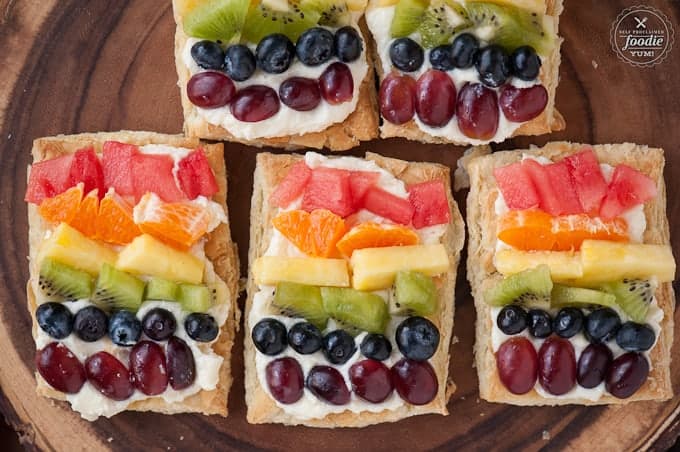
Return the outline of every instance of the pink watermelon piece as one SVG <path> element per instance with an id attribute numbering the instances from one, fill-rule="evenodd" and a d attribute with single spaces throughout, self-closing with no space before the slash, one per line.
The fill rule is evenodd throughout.
<path id="1" fill-rule="evenodd" d="M 302 209 L 310 212 L 316 209 L 326 209 L 342 217 L 346 217 L 355 211 L 354 205 L 351 192 L 350 179 L 351 175 L 349 171 L 345 170 L 321 167 L 314 169 L 304 190 L 302 202 Z"/>
<path id="2" fill-rule="evenodd" d="M 597 215 L 603 199 L 607 191 L 607 184 L 602 173 L 599 163 L 595 154 L 592 149 L 586 149 L 576 154 L 570 155 L 563 160 L 567 166 L 580 203 L 586 213 L 594 215 Z"/>
<path id="3" fill-rule="evenodd" d="M 104 179 L 102 167 L 98 157 L 92 147 L 77 150 L 74 155 L 69 173 L 71 186 L 74 186 L 80 182 L 84 183 L 84 193 L 88 193 L 97 189 L 101 199 L 106 191 L 104 185 Z"/>
<path id="4" fill-rule="evenodd" d="M 113 187 L 118 194 L 124 196 L 131 196 L 135 194 L 133 182 L 132 157 L 140 153 L 138 146 L 129 144 L 112 141 L 108 141 L 103 144 L 102 164 L 104 179 L 104 184 L 107 189 Z"/>
<path id="5" fill-rule="evenodd" d="M 312 174 L 312 170 L 306 165 L 304 161 L 300 161 L 292 166 L 282 181 L 276 187 L 274 191 L 270 196 L 269 201 L 272 205 L 282 208 L 285 208 L 302 194 Z"/>
<path id="6" fill-rule="evenodd" d="M 185 199 L 184 195 L 177 185 L 173 174 L 174 160 L 169 156 L 165 155 L 145 154 L 141 153 L 133 156 L 131 165 L 133 176 L 133 181 L 134 195 L 137 201 L 147 192 L 152 192 L 159 196 L 163 201 L 170 202 L 177 202 Z"/>
<path id="7" fill-rule="evenodd" d="M 539 208 L 553 216 L 559 216 L 562 212 L 562 207 L 560 204 L 560 199 L 556 193 L 557 189 L 551 181 L 545 166 L 532 159 L 526 159 L 522 162 L 522 166 L 527 173 L 529 175 L 539 197 Z"/>
<path id="8" fill-rule="evenodd" d="M 608 187 L 607 192 L 600 209 L 600 216 L 606 220 L 614 218 L 629 209 L 656 197 L 658 192 L 655 181 L 639 171 L 624 164 L 619 164 L 615 169 Z"/>
<path id="9" fill-rule="evenodd" d="M 414 208 L 409 200 L 401 198 L 377 187 L 373 186 L 367 190 L 361 204 L 363 208 L 375 214 L 393 221 L 394 223 L 408 225 L 413 217 L 414 212 Z"/>
<path id="10" fill-rule="evenodd" d="M 445 187 L 441 181 L 430 181 L 422 183 L 408 186 L 409 200 L 414 210 L 412 222 L 413 226 L 418 229 L 429 226 L 448 223 L 450 220 L 450 210 Z"/>
<path id="11" fill-rule="evenodd" d="M 74 155 L 69 154 L 63 156 L 34 163 L 31 167 L 25 198 L 25 201 L 31 203 L 39 205 L 44 199 L 53 197 L 63 192 L 71 187 L 70 170 Z"/>
<path id="12" fill-rule="evenodd" d="M 528 173 L 520 162 L 494 169 L 494 174 L 496 181 L 507 207 L 512 210 L 524 210 L 538 207 L 540 202 L 540 198 Z"/>
<path id="13" fill-rule="evenodd" d="M 350 187 L 353 200 L 356 206 L 360 205 L 368 189 L 376 184 L 380 176 L 381 173 L 369 171 L 350 171 Z"/>
<path id="14" fill-rule="evenodd" d="M 558 200 L 560 208 L 560 215 L 578 214 L 584 212 L 584 210 L 580 203 L 575 187 L 569 173 L 569 169 L 566 162 L 561 161 L 556 163 L 545 165 L 545 170 L 548 176 L 551 185 Z"/>
<path id="15" fill-rule="evenodd" d="M 206 156 L 203 150 L 199 148 L 193 151 L 178 163 L 177 179 L 182 190 L 188 198 L 192 200 L 199 196 L 205 196 L 209 198 L 219 191 L 219 187 L 214 174 Z"/>

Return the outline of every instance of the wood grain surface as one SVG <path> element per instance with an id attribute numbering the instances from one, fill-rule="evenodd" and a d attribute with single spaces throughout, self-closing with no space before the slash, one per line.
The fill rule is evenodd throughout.
<path id="1" fill-rule="evenodd" d="M 546 449 L 589 450 L 666 449 L 680 436 L 680 395 L 666 403 L 638 403 L 616 408 L 596 407 L 520 408 L 479 401 L 472 353 L 474 310 L 464 272 L 460 274 L 456 297 L 455 337 L 450 371 L 458 387 L 450 402 L 450 417 L 425 416 L 359 430 L 326 430 L 248 425 L 245 420 L 241 345 L 234 348 L 235 379 L 229 402 L 230 414 L 227 419 L 194 415 L 123 414 L 88 424 L 64 404 L 37 398 L 34 392 L 34 347 L 25 300 L 25 282 L 28 278 L 26 207 L 23 200 L 32 139 L 62 133 L 127 129 L 180 133 L 183 127 L 172 52 L 174 28 L 170 0 L 0 0 L 0 317 L 0 408 L 29 448 L 71 450 L 110 448 L 119 450 L 186 449 L 392 450 L 451 449 L 469 450 Z M 667 154 L 668 208 L 674 240 L 680 232 L 680 128 L 677 123 L 680 116 L 680 42 L 663 63 L 651 69 L 634 68 L 618 60 L 609 45 L 609 27 L 621 10 L 637 2 L 618 0 L 591 2 L 567 0 L 560 31 L 565 40 L 557 104 L 567 121 L 567 131 L 547 136 L 511 140 L 495 148 L 506 149 L 558 139 L 597 143 L 631 141 L 665 148 Z M 241 251 L 242 272 L 247 272 L 248 212 L 256 149 L 228 144 L 226 150 L 233 235 Z M 454 166 L 463 148 L 390 140 L 367 143 L 350 153 L 357 156 L 368 150 L 404 159 L 441 162 Z M 680 2 L 659 0 L 648 2 L 669 16 L 679 34 Z M 676 394 L 680 389 L 680 345 L 675 337 L 673 373 Z M 467 193 L 457 193 L 459 204 Z"/>

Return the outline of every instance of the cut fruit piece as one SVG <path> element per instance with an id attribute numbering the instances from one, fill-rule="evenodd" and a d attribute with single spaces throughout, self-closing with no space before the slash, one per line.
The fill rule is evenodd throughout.
<path id="1" fill-rule="evenodd" d="M 436 276 L 449 270 L 449 261 L 446 249 L 441 243 L 431 245 L 419 245 L 361 249 L 354 252 L 350 261 L 353 272 L 352 285 L 357 290 L 376 290 L 388 288 L 394 283 L 397 272 L 405 270 L 417 271 L 429 276 Z"/>
<path id="2" fill-rule="evenodd" d="M 646 175 L 637 170 L 626 165 L 620 164 L 615 169 L 608 187 L 607 192 L 600 209 L 600 217 L 607 219 L 617 216 L 631 208 L 644 203 L 657 196 L 657 189 L 655 181 Z"/>
<path id="3" fill-rule="evenodd" d="M 120 245 L 125 245 L 141 234 L 139 227 L 134 223 L 133 216 L 133 209 L 131 205 L 121 197 L 112 191 L 105 196 L 100 202 L 98 214 L 95 222 L 96 238 L 105 242 Z"/>
<path id="4" fill-rule="evenodd" d="M 629 242 L 628 225 L 625 219 L 621 218 L 615 218 L 611 220 L 604 220 L 597 218 L 592 218 L 585 214 L 571 215 L 553 219 L 553 229 L 556 241 L 553 249 L 558 251 L 579 250 L 584 240 L 603 240 L 615 242 Z"/>
<path id="5" fill-rule="evenodd" d="M 510 249 L 503 249 L 496 252 L 494 259 L 494 265 L 499 272 L 504 275 L 511 275 L 541 265 L 547 265 L 550 269 L 552 279 L 556 282 L 566 282 L 583 277 L 583 270 L 580 255 L 581 254 L 569 251 L 562 252 L 550 251 L 533 251 L 529 252 Z"/>
<path id="6" fill-rule="evenodd" d="M 542 210 L 553 216 L 557 216 L 563 214 L 563 207 L 557 193 L 558 187 L 553 185 L 545 166 L 532 159 L 526 159 L 522 162 L 522 166 L 531 179 L 538 195 L 539 199 L 539 205 Z"/>
<path id="7" fill-rule="evenodd" d="M 147 234 L 143 234 L 137 237 L 120 252 L 116 266 L 122 270 L 137 274 L 155 276 L 174 281 L 198 284 L 202 282 L 203 277 L 204 263 L 194 255 L 176 250 Z"/>
<path id="8" fill-rule="evenodd" d="M 380 173 L 369 171 L 350 171 L 350 188 L 353 201 L 357 210 L 358 210 L 368 189 L 376 185 L 380 177 Z"/>
<path id="9" fill-rule="evenodd" d="M 550 268 L 546 265 L 540 265 L 534 268 L 528 269 L 507 277 L 485 291 L 484 295 L 484 299 L 486 303 L 492 306 L 504 306 L 513 303 L 522 304 L 528 306 L 541 306 L 545 307 L 549 304 L 553 285 L 550 272 Z"/>
<path id="10" fill-rule="evenodd" d="M 44 199 L 38 207 L 38 211 L 43 218 L 49 222 L 58 223 L 64 222 L 70 224 L 78 212 L 83 196 L 83 183 L 79 183 L 77 186 L 70 188 L 62 193 L 53 197 Z"/>
<path id="11" fill-rule="evenodd" d="M 556 188 L 555 192 L 560 208 L 560 215 L 568 215 L 582 213 L 584 210 L 579 201 L 577 193 L 570 176 L 568 167 L 565 162 L 559 162 L 550 164 L 544 166 L 547 175 L 551 185 Z"/>
<path id="12" fill-rule="evenodd" d="M 359 249 L 415 245 L 419 243 L 419 236 L 412 229 L 403 226 L 389 225 L 383 225 L 371 222 L 367 222 L 354 227 L 342 237 L 342 238 L 337 244 L 337 248 L 344 257 L 350 258 L 355 250 Z"/>
<path id="13" fill-rule="evenodd" d="M 312 174 L 312 170 L 308 167 L 304 161 L 300 161 L 292 166 L 284 178 L 276 187 L 273 193 L 270 195 L 269 202 L 276 207 L 285 208 L 302 194 Z"/>
<path id="14" fill-rule="evenodd" d="M 270 256 L 264 256 L 257 259 L 253 265 L 253 271 L 256 283 L 260 285 L 274 285 L 280 282 L 292 282 L 309 285 L 347 287 L 349 286 L 349 274 L 346 261 L 342 259 L 308 258 L 298 258 Z"/>
<path id="15" fill-rule="evenodd" d="M 306 3 L 319 12 L 320 16 L 317 24 L 328 27 L 337 28 L 350 24 L 351 16 L 349 12 L 349 6 L 345 1 L 329 0 L 311 0 Z"/>
<path id="16" fill-rule="evenodd" d="M 143 301 L 143 297 L 145 285 L 143 281 L 123 271 L 119 270 L 108 264 L 104 264 L 98 277 L 92 302 L 102 309 L 108 312 L 118 310 L 127 310 L 132 312 L 136 312 Z"/>
<path id="17" fill-rule="evenodd" d="M 489 0 L 489 2 L 501 5 L 506 5 L 541 14 L 544 14 L 546 10 L 546 0 Z"/>
<path id="18" fill-rule="evenodd" d="M 539 206 L 540 199 L 532 181 L 529 175 L 525 170 L 521 162 L 494 169 L 494 175 L 500 191 L 506 204 L 509 209 L 518 209 L 522 210 L 536 208 Z"/>
<path id="19" fill-rule="evenodd" d="M 418 229 L 429 226 L 449 223 L 450 219 L 450 207 L 444 183 L 440 181 L 430 181 L 408 186 L 409 200 L 414 209 L 412 222 L 414 227 Z"/>
<path id="20" fill-rule="evenodd" d="M 418 28 L 421 38 L 421 45 L 427 49 L 450 43 L 455 33 L 463 29 L 468 28 L 471 24 L 467 18 L 467 14 L 464 8 L 458 3 L 454 1 L 438 0 L 432 0 L 425 11 Z"/>
<path id="21" fill-rule="evenodd" d="M 559 284 L 554 284 L 551 294 L 551 300 L 550 304 L 551 308 L 557 308 L 574 306 L 575 307 L 585 307 L 595 305 L 614 307 L 617 305 L 615 296 L 609 293 L 597 290 L 589 289 L 585 288 L 571 287 Z"/>
<path id="22" fill-rule="evenodd" d="M 607 185 L 596 156 L 592 149 L 587 149 L 576 154 L 570 155 L 563 160 L 567 165 L 581 205 L 586 213 L 593 215 L 597 215 L 602 201 L 606 193 Z"/>
<path id="23" fill-rule="evenodd" d="M 183 159 L 179 161 L 177 171 L 177 177 L 180 187 L 187 197 L 192 200 L 200 196 L 211 197 L 219 191 L 219 187 L 212 169 L 203 149 L 200 148 L 193 151 Z"/>
<path id="24" fill-rule="evenodd" d="M 81 233 L 65 223 L 61 223 L 52 233 L 48 239 L 44 241 L 40 249 L 37 260 L 42 261 L 46 258 L 50 258 L 68 265 L 85 271 L 93 275 L 97 275 L 104 263 L 113 265 L 116 261 L 117 256 L 115 252 L 109 248 L 97 242 L 86 237 Z"/>
<path id="25" fill-rule="evenodd" d="M 327 287 L 321 287 L 321 294 L 324 309 L 329 316 L 339 321 L 344 325 L 348 325 L 355 328 L 360 331 L 366 331 L 370 333 L 383 333 L 389 318 L 387 306 L 384 300 L 379 295 L 347 288 Z"/>
<path id="26" fill-rule="evenodd" d="M 25 201 L 31 203 L 39 205 L 44 199 L 53 197 L 65 191 L 75 184 L 71 181 L 69 174 L 73 158 L 73 154 L 68 154 L 60 157 L 33 163 L 30 168 L 30 172 L 26 192 Z"/>
<path id="27" fill-rule="evenodd" d="M 674 280 L 676 267 L 671 247 L 666 245 L 621 243 L 595 240 L 585 240 L 581 247 L 581 256 L 583 268 L 583 276 L 579 282 L 588 285 L 608 282 L 631 278 L 646 278 L 655 277 L 660 282 L 669 282 Z"/>
<path id="28" fill-rule="evenodd" d="M 313 2 L 293 0 L 274 2 L 276 1 L 251 1 L 245 20 L 242 29 L 242 38 L 256 45 L 265 37 L 274 33 L 280 33 L 286 35 L 293 43 L 304 31 L 317 25 L 321 18 L 321 14 Z"/>
<path id="29" fill-rule="evenodd" d="M 325 209 L 318 209 L 309 213 L 302 210 L 297 210 L 282 212 L 272 220 L 274 227 L 304 253 L 311 256 L 322 257 L 330 257 L 336 254 L 336 245 L 343 236 L 346 230 L 344 222 L 341 217 Z"/>
<path id="30" fill-rule="evenodd" d="M 184 193 L 179 189 L 176 183 L 173 171 L 174 167 L 174 160 L 169 155 L 143 154 L 141 153 L 132 157 L 132 161 L 131 168 L 133 176 L 133 183 L 135 199 L 137 202 L 148 192 L 155 194 L 166 202 L 177 202 L 185 199 Z"/>
<path id="31" fill-rule="evenodd" d="M 147 282 L 144 296 L 144 300 L 154 300 L 177 301 L 178 293 L 178 285 L 171 281 L 162 278 L 152 277 Z"/>
<path id="32" fill-rule="evenodd" d="M 97 189 L 99 194 L 103 195 L 106 190 L 104 184 L 104 177 L 101 164 L 93 147 L 77 150 L 74 154 L 70 169 L 69 176 L 71 181 L 71 185 L 75 185 L 79 183 L 83 183 L 83 190 L 85 194 Z"/>
<path id="33" fill-rule="evenodd" d="M 396 274 L 395 283 L 395 296 L 390 301 L 390 313 L 395 315 L 420 316 L 428 316 L 434 313 L 437 309 L 437 289 L 432 278 L 419 272 L 411 271 L 401 271 Z"/>
<path id="34" fill-rule="evenodd" d="M 414 209 L 410 202 L 406 199 L 401 198 L 393 194 L 374 186 L 367 191 L 362 202 L 362 208 L 382 217 L 390 220 L 398 224 L 409 225 L 413 217 Z"/>
<path id="35" fill-rule="evenodd" d="M 280 314 L 291 317 L 300 317 L 315 325 L 322 331 L 325 327 L 328 319 L 328 315 L 324 309 L 319 287 L 289 282 L 281 282 L 277 284 L 272 305 Z"/>
<path id="36" fill-rule="evenodd" d="M 514 210 L 505 214 L 500 218 L 498 226 L 498 239 L 507 244 L 515 248 L 522 250 L 552 250 L 555 244 L 556 239 L 552 231 L 552 227 L 553 217 L 545 212 L 536 210 Z"/>
<path id="37" fill-rule="evenodd" d="M 422 22 L 423 17 L 429 5 L 429 0 L 399 0 L 396 4 L 395 10 L 391 25 L 390 32 L 391 36 L 396 38 L 409 36 L 416 31 Z"/>
<path id="38" fill-rule="evenodd" d="M 96 237 L 96 220 L 99 209 L 99 201 L 98 190 L 93 190 L 83 198 L 74 216 L 68 223 L 86 236 L 92 238 Z"/>
<path id="39" fill-rule="evenodd" d="M 213 41 L 221 41 L 227 43 L 241 31 L 244 24 L 247 11 L 251 2 L 248 0 L 209 0 L 197 4 L 192 8 L 186 8 L 186 12 L 183 16 L 183 27 L 186 34 L 191 37 L 206 39 Z"/>
<path id="40" fill-rule="evenodd" d="M 179 284 L 177 292 L 177 300 L 182 306 L 185 311 L 193 313 L 194 312 L 207 312 L 212 307 L 213 299 L 210 289 L 206 285 L 186 284 Z"/>
<path id="41" fill-rule="evenodd" d="M 656 288 L 650 281 L 641 279 L 623 279 L 622 281 L 606 283 L 602 285 L 601 289 L 613 295 L 617 304 L 634 322 L 641 323 L 645 323 L 649 307 L 653 299 Z"/>
<path id="42" fill-rule="evenodd" d="M 108 141 L 103 144 L 102 165 L 104 177 L 104 184 L 106 188 L 114 188 L 117 194 L 124 196 L 130 196 L 134 194 L 132 163 L 132 158 L 139 153 L 139 146 L 112 141 Z"/>
<path id="43" fill-rule="evenodd" d="M 39 286 L 43 294 L 49 299 L 60 298 L 68 300 L 76 300 L 90 297 L 92 293 L 93 283 L 93 279 L 91 275 L 84 271 L 79 270 L 51 258 L 46 258 L 41 263 L 39 275 Z"/>
<path id="44" fill-rule="evenodd" d="M 345 170 L 321 167 L 314 169 L 304 191 L 301 208 L 306 211 L 310 212 L 317 209 L 327 209 L 343 218 L 353 213 L 355 209 L 352 197 L 350 185 L 350 172 Z"/>

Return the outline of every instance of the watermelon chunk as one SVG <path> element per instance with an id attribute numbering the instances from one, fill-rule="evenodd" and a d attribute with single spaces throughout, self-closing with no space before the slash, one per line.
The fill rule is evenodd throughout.
<path id="1" fill-rule="evenodd" d="M 607 190 L 607 184 L 602 173 L 598 160 L 592 149 L 588 149 L 567 157 L 563 160 L 567 166 L 580 203 L 586 213 L 593 215 L 597 214 Z"/>
<path id="2" fill-rule="evenodd" d="M 104 177 L 104 184 L 106 188 L 113 187 L 118 194 L 124 196 L 131 196 L 135 194 L 133 182 L 132 161 L 133 156 L 139 154 L 139 146 L 112 141 L 106 141 L 103 146 L 102 165 Z"/>
<path id="3" fill-rule="evenodd" d="M 363 208 L 375 214 L 393 221 L 394 223 L 408 225 L 413 217 L 414 209 L 409 200 L 401 198 L 375 186 L 368 189 L 364 197 L 362 204 Z"/>
<path id="4" fill-rule="evenodd" d="M 282 181 L 276 187 L 273 193 L 270 195 L 269 202 L 273 205 L 281 208 L 285 208 L 302 194 L 312 174 L 312 170 L 306 165 L 304 161 L 300 161 L 292 166 Z"/>
<path id="5" fill-rule="evenodd" d="M 101 198 L 105 192 L 103 171 L 100 161 L 93 148 L 89 147 L 75 151 L 74 155 L 69 173 L 71 187 L 81 182 L 84 184 L 84 193 L 88 193 L 97 188 Z"/>
<path id="6" fill-rule="evenodd" d="M 181 188 L 188 198 L 192 200 L 201 195 L 209 198 L 219 191 L 219 187 L 211 167 L 203 150 L 199 148 L 192 152 L 179 162 L 178 166 L 177 177 Z"/>
<path id="7" fill-rule="evenodd" d="M 523 210 L 539 207 L 540 198 L 528 173 L 520 162 L 494 169 L 494 175 L 503 198 L 508 208 L 512 210 Z"/>
<path id="8" fill-rule="evenodd" d="M 154 193 L 164 201 L 169 202 L 177 202 L 185 199 L 184 195 L 177 186 L 173 173 L 174 161 L 170 156 L 166 155 L 145 154 L 141 153 L 132 157 L 132 166 L 134 195 L 137 203 L 145 193 L 149 192 Z"/>
<path id="9" fill-rule="evenodd" d="M 615 168 L 600 210 L 600 216 L 605 220 L 614 218 L 629 209 L 645 202 L 657 196 L 657 188 L 654 180 L 637 170 L 626 165 L 622 164 Z"/>
<path id="10" fill-rule="evenodd" d="M 526 159 L 522 162 L 522 166 L 530 177 L 533 183 L 539 198 L 539 208 L 553 216 L 561 215 L 563 209 L 560 203 L 560 199 L 557 194 L 557 187 L 553 185 L 545 166 L 532 159 Z"/>
<path id="11" fill-rule="evenodd" d="M 584 211 L 581 205 L 574 185 L 569 173 L 569 169 L 566 162 L 560 161 L 560 162 L 549 164 L 544 167 L 549 179 L 551 187 L 554 189 L 554 193 L 558 200 L 560 208 L 560 215 L 566 215 L 583 213 Z"/>
<path id="12" fill-rule="evenodd" d="M 314 169 L 304 190 L 301 208 L 309 212 L 316 209 L 326 209 L 344 218 L 354 212 L 355 208 L 352 198 L 350 183 L 350 172 L 345 170 L 321 167 Z"/>
<path id="13" fill-rule="evenodd" d="M 360 205 L 367 190 L 376 184 L 380 176 L 381 173 L 369 171 L 350 171 L 350 188 L 355 205 Z"/>
<path id="14" fill-rule="evenodd" d="M 53 197 L 65 191 L 71 187 L 70 169 L 74 154 L 69 154 L 63 156 L 34 163 L 31 167 L 25 198 L 25 201 L 31 203 L 39 205 L 44 199 Z"/>
<path id="15" fill-rule="evenodd" d="M 440 181 L 430 181 L 422 183 L 408 186 L 409 200 L 414 209 L 412 222 L 414 227 L 418 229 L 432 225 L 445 224 L 450 221 L 450 208 L 444 184 Z"/>

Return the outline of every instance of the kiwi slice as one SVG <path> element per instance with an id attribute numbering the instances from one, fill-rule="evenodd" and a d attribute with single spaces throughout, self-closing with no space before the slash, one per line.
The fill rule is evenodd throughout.
<path id="1" fill-rule="evenodd" d="M 421 44 L 426 48 L 430 48 L 449 43 L 452 39 L 454 34 L 463 29 L 470 27 L 471 24 L 467 18 L 467 14 L 461 5 L 453 1 L 439 0 L 433 0 L 425 11 L 418 29 L 421 36 Z"/>
<path id="2" fill-rule="evenodd" d="M 546 307 L 550 300 L 553 283 L 551 279 L 550 269 L 547 265 L 543 264 L 507 277 L 485 291 L 484 296 L 486 303 L 492 306 L 504 306 L 514 302 L 528 306 L 541 306 Z"/>
<path id="3" fill-rule="evenodd" d="M 144 297 L 145 300 L 156 300 L 177 301 L 178 285 L 175 283 L 161 278 L 153 277 L 147 282 Z"/>
<path id="4" fill-rule="evenodd" d="M 395 296 L 391 297 L 389 309 L 390 314 L 411 316 L 409 315 L 427 316 L 433 314 L 437 308 L 437 290 L 432 278 L 422 273 L 414 271 L 401 271 L 396 274 L 395 283 Z"/>
<path id="5" fill-rule="evenodd" d="M 39 288 L 46 297 L 55 298 L 61 298 L 69 300 L 75 300 L 83 298 L 88 298 L 92 295 L 93 278 L 86 272 L 74 268 L 50 258 L 46 258 L 42 261 L 39 273 Z"/>
<path id="6" fill-rule="evenodd" d="M 323 330 L 325 327 L 328 319 L 328 315 L 324 309 L 321 293 L 319 287 L 289 282 L 281 282 L 277 284 L 273 302 L 273 307 L 281 314 L 292 317 L 301 317 Z"/>
<path id="7" fill-rule="evenodd" d="M 335 319 L 345 326 L 349 325 L 362 331 L 366 331 L 370 333 L 383 333 L 389 318 L 388 309 L 386 304 L 382 297 L 372 293 L 359 291 L 354 289 L 330 287 L 323 287 L 320 289 L 324 309 L 329 316 Z"/>
<path id="8" fill-rule="evenodd" d="M 601 289 L 615 296 L 617 305 L 635 322 L 644 323 L 656 289 L 655 284 L 648 280 L 638 279 L 624 279 L 621 281 L 604 284 Z"/>
<path id="9" fill-rule="evenodd" d="M 559 284 L 554 284 L 551 294 L 551 307 L 558 307 L 558 308 L 570 306 L 582 307 L 592 305 L 612 307 L 616 307 L 616 297 L 609 293 L 597 290 L 584 288 L 570 287 Z"/>
<path id="10" fill-rule="evenodd" d="M 184 310 L 192 313 L 195 312 L 205 312 L 209 310 L 213 303 L 213 293 L 206 285 L 183 284 L 179 284 L 177 290 L 177 296 L 176 300 L 181 304 Z"/>
<path id="11" fill-rule="evenodd" d="M 345 1 L 329 0 L 309 0 L 306 4 L 318 11 L 320 15 L 320 17 L 317 24 L 330 27 L 341 27 L 349 24 L 351 18 L 348 5 Z"/>
<path id="12" fill-rule="evenodd" d="M 96 282 L 94 297 L 92 298 L 92 302 L 105 311 L 120 310 L 127 310 L 136 312 L 142 302 L 144 293 L 145 285 L 143 281 L 132 275 L 117 269 L 110 265 L 105 263 L 102 267 Z"/>
<path id="13" fill-rule="evenodd" d="M 250 0 L 209 0 L 201 3 L 186 13 L 183 20 L 183 27 L 185 32 L 188 36 L 215 41 L 229 42 L 233 38 L 237 37 L 243 27 L 250 4 Z"/>
<path id="14" fill-rule="evenodd" d="M 429 4 L 429 0 L 400 0 L 395 7 L 395 12 L 392 21 L 390 30 L 391 36 L 396 38 L 408 36 L 418 30 Z"/>
<path id="15" fill-rule="evenodd" d="M 308 0 L 288 0 L 286 10 L 279 9 L 279 5 L 266 1 L 253 2 L 248 10 L 242 32 L 242 38 L 253 43 L 259 43 L 265 36 L 275 33 L 280 33 L 285 35 L 294 42 L 304 31 L 317 25 L 321 17 L 316 5 L 319 0 L 314 0 L 314 4 Z"/>

